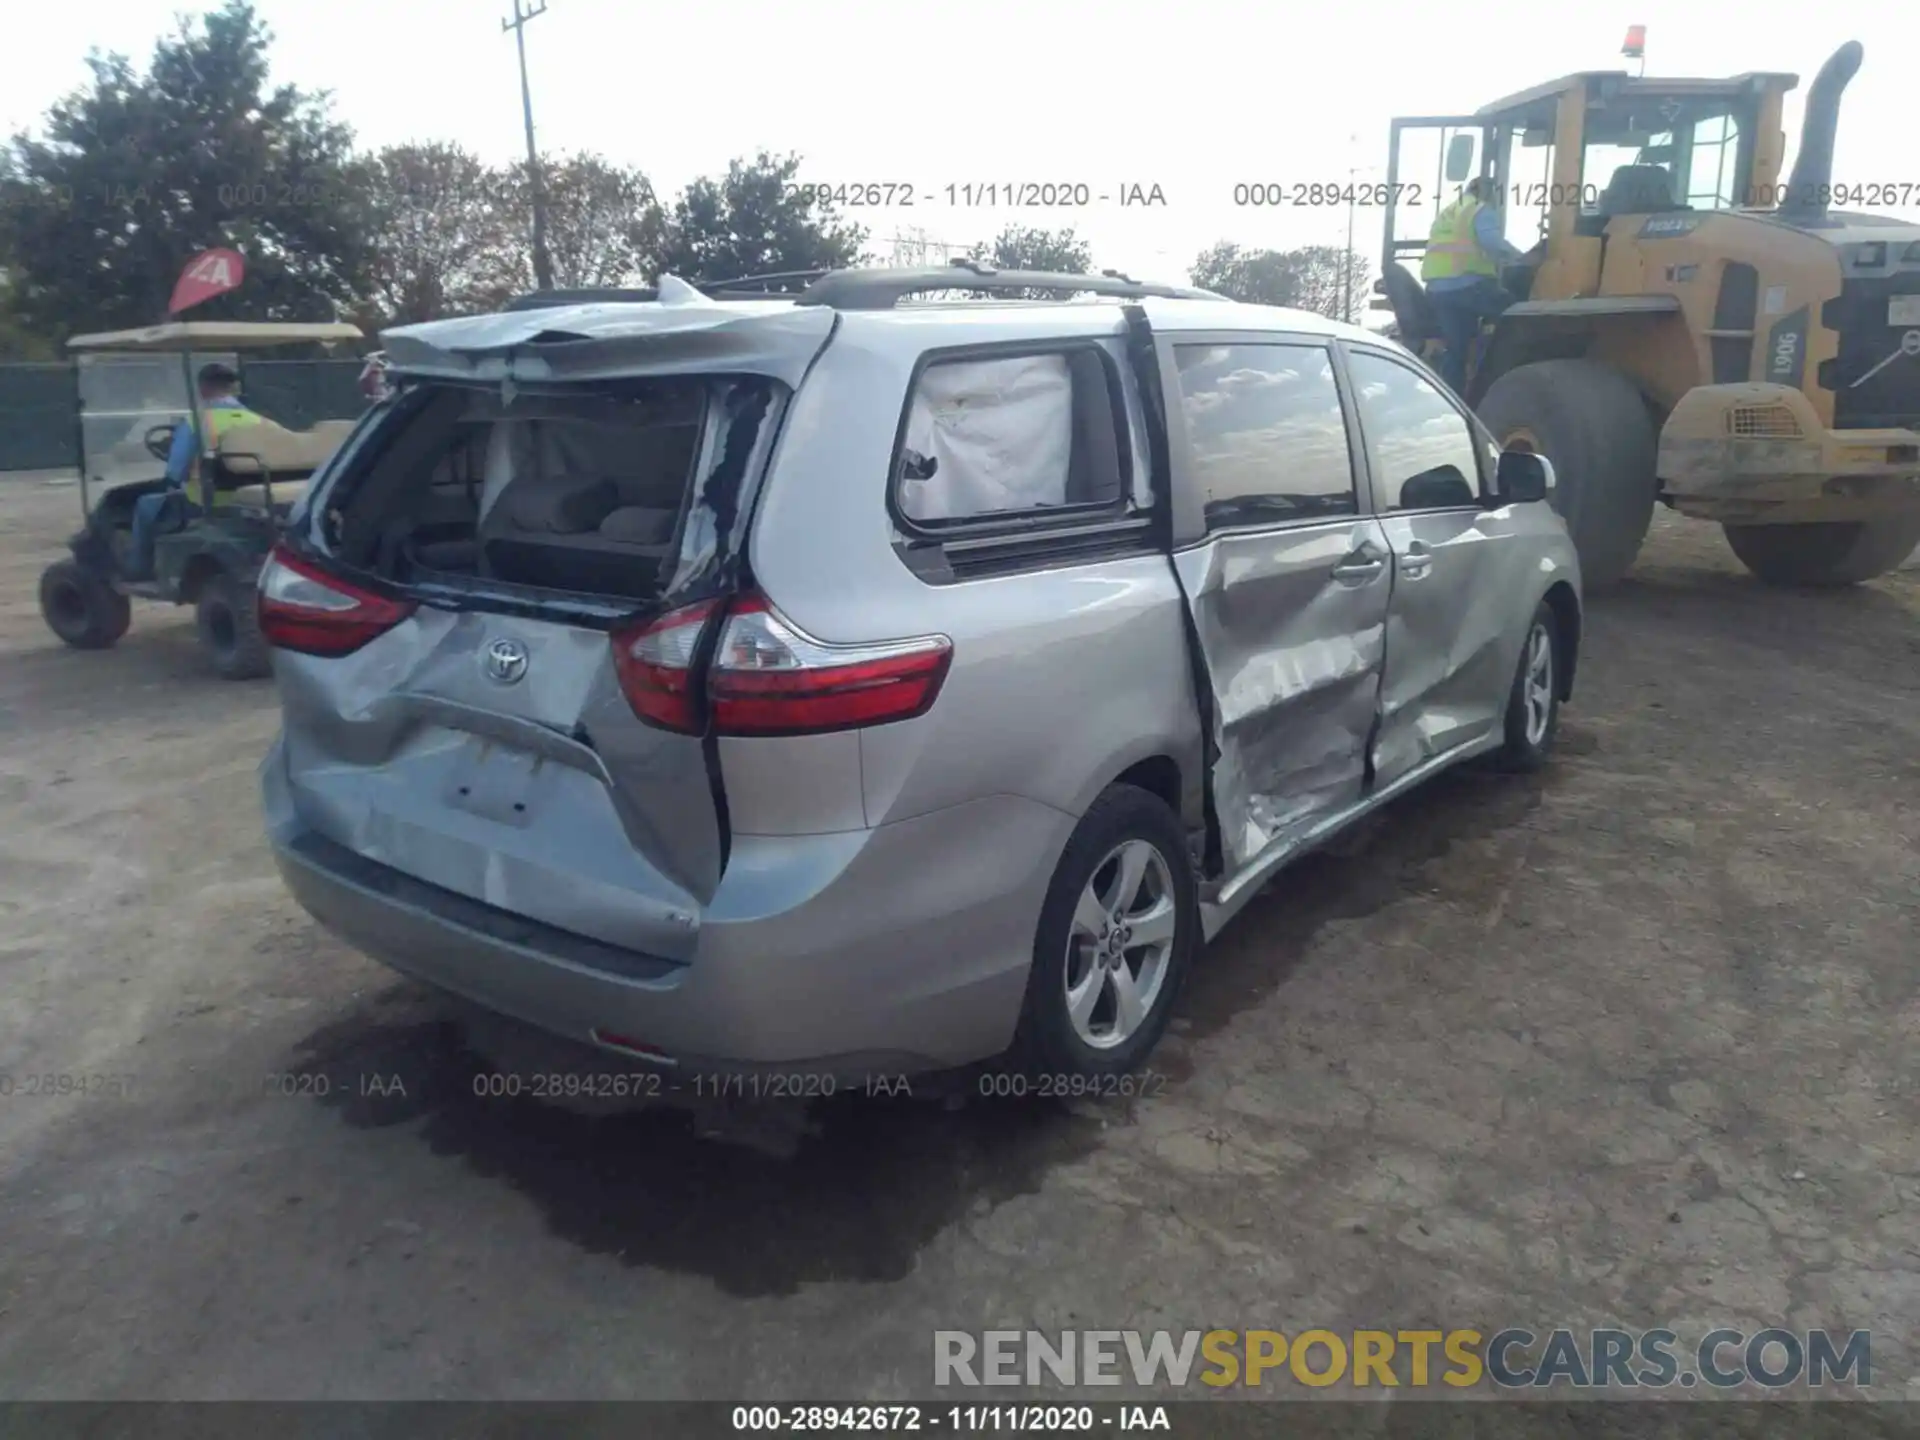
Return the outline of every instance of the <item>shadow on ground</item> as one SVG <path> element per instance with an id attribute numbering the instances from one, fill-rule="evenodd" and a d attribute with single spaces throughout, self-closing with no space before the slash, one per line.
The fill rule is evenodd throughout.
<path id="1" fill-rule="evenodd" d="M 1554 772 L 1514 777 L 1471 765 L 1443 773 L 1387 805 L 1321 851 L 1306 856 L 1282 870 L 1201 956 L 1180 1006 L 1197 1038 L 1210 1035 L 1284 986 L 1317 935 L 1328 923 L 1365 918 L 1395 904 L 1429 892 L 1429 869 L 1460 845 L 1508 830 L 1537 808 Z M 1563 721 L 1559 747 L 1561 755 L 1589 754 L 1596 746 L 1591 734 Z M 1499 868 L 1480 866 L 1468 871 L 1469 883 L 1493 890 L 1509 882 L 1511 876 Z"/>
<path id="2" fill-rule="evenodd" d="M 956 1220 L 1037 1190 L 1047 1169 L 1083 1156 L 1095 1146 L 1101 1125 L 1051 1102 L 977 1098 L 953 1110 L 925 1096 L 885 1098 L 853 1092 L 806 1102 L 759 1100 L 744 1105 L 804 1110 L 805 1136 L 787 1159 L 703 1135 L 699 1110 L 671 1102 L 611 1115 L 582 1115 L 534 1098 L 485 1094 L 495 1069 L 468 1045 L 464 1027 L 433 997 L 403 985 L 388 993 L 389 1009 L 440 1009 L 439 1017 L 395 1021 L 359 1013 L 316 1032 L 300 1048 L 295 1065 L 351 1126 L 380 1127 L 417 1121 L 426 1145 L 530 1197 L 558 1237 L 623 1264 L 702 1274 L 733 1296 L 778 1295 L 821 1281 L 891 1282 L 907 1276 L 920 1249 Z"/>

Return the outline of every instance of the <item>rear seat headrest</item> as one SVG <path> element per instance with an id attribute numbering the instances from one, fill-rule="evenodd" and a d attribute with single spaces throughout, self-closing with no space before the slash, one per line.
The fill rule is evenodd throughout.
<path id="1" fill-rule="evenodd" d="M 505 497 L 508 515 L 515 529 L 539 533 L 577 534 L 595 530 L 620 504 L 618 487 L 610 477 L 590 480 L 557 478 L 532 485 L 510 487 Z"/>
<path id="2" fill-rule="evenodd" d="M 604 539 L 636 545 L 660 545 L 670 540 L 676 517 L 675 511 L 641 506 L 623 506 L 612 511 L 599 523 L 598 534 Z"/>

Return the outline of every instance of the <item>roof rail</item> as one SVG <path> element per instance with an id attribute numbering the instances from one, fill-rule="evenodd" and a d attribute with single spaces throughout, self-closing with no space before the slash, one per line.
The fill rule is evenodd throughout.
<path id="1" fill-rule="evenodd" d="M 689 282 L 703 294 L 724 298 L 754 295 L 791 296 L 799 304 L 854 310 L 890 308 L 909 295 L 955 291 L 1026 296 L 1036 291 L 1064 294 L 1087 293 L 1130 298 L 1224 299 L 1206 290 L 1137 281 L 1115 270 L 1089 274 L 998 269 L 983 261 L 957 257 L 946 267 L 816 269 L 746 275 L 715 281 Z M 531 292 L 511 299 L 501 309 L 514 312 L 587 304 L 658 302 L 659 288 L 595 287 Z"/>
<path id="2" fill-rule="evenodd" d="M 874 267 L 837 270 L 825 274 L 801 294 L 795 303 L 849 310 L 889 309 L 905 296 L 948 291 L 1024 294 L 1037 290 L 1063 293 L 1089 293 L 1127 298 L 1219 299 L 1203 290 L 1135 281 L 1112 272 L 1095 275 L 1040 271 L 1000 270 L 982 261 L 956 259 L 945 267 L 907 268 Z"/>
<path id="3" fill-rule="evenodd" d="M 803 270 L 746 275 L 713 282 L 696 282 L 698 288 L 706 293 L 744 291 L 752 293 L 780 294 L 797 293 L 807 285 L 833 272 L 826 269 Z"/>
<path id="4" fill-rule="evenodd" d="M 503 312 L 516 312 L 585 304 L 657 302 L 661 297 L 657 286 L 635 288 L 617 287 L 594 287 L 537 291 L 515 297 L 502 306 Z M 799 294 L 808 284 L 831 272 L 823 269 L 749 275 L 714 281 L 687 282 L 704 295 L 766 294 Z"/>

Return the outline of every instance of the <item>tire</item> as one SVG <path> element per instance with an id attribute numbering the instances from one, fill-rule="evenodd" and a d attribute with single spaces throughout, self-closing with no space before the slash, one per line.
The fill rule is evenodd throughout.
<path id="1" fill-rule="evenodd" d="M 1505 744 L 1496 754 L 1497 767 L 1514 773 L 1529 773 L 1545 766 L 1557 735 L 1563 668 L 1567 658 L 1557 616 L 1544 600 L 1533 613 L 1511 686 L 1505 717 Z"/>
<path id="2" fill-rule="evenodd" d="M 1566 522 L 1580 560 L 1584 588 L 1591 591 L 1614 584 L 1630 570 L 1647 533 L 1657 495 L 1657 431 L 1639 389 L 1625 375 L 1600 361 L 1562 358 L 1523 365 L 1497 378 L 1476 410 L 1480 418 L 1503 447 L 1514 436 L 1528 436 L 1553 465 L 1557 481 L 1551 502 Z"/>
<path id="3" fill-rule="evenodd" d="M 42 615 L 51 630 L 68 645 L 78 649 L 103 649 L 112 647 L 130 628 L 130 601 L 99 574 L 70 559 L 57 562 L 44 570 L 38 590 Z"/>
<path id="4" fill-rule="evenodd" d="M 1140 1066 L 1160 1040 L 1200 937 L 1197 890 L 1180 821 L 1164 802 L 1143 790 L 1121 784 L 1102 793 L 1075 829 L 1056 868 L 1040 918 L 1024 1004 L 1011 1060 L 1030 1075 L 1095 1077 L 1123 1074 Z M 1171 933 L 1154 945 L 1121 937 L 1110 951 L 1098 948 L 1098 936 L 1108 933 L 1115 903 L 1123 904 L 1132 931 L 1164 914 Z M 1139 878 L 1131 898 L 1119 893 L 1129 860 L 1139 861 Z M 1131 1014 L 1122 1006 L 1120 977 L 1141 1003 Z"/>
<path id="5" fill-rule="evenodd" d="M 230 574 L 220 573 L 208 577 L 201 587 L 196 604 L 196 625 L 200 642 L 217 672 L 225 679 L 239 680 L 263 677 L 271 672 L 270 653 L 258 626 L 258 616 L 251 590 L 243 588 Z"/>
<path id="6" fill-rule="evenodd" d="M 1755 577 L 1769 585 L 1808 588 L 1836 588 L 1868 581 L 1896 568 L 1920 547 L 1920 514 L 1902 514 L 1871 521 L 1774 525 L 1723 525 L 1725 536 L 1734 553 Z"/>

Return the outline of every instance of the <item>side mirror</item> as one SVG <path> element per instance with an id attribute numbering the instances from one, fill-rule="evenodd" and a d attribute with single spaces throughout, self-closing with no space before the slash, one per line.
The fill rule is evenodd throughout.
<path id="1" fill-rule="evenodd" d="M 1495 476 L 1496 504 L 1530 503 L 1546 500 L 1554 490 L 1556 483 L 1552 463 L 1544 456 L 1528 451 L 1508 450 L 1502 452 L 1497 463 Z"/>
<path id="2" fill-rule="evenodd" d="M 1447 182 L 1456 183 L 1465 181 L 1472 171 L 1476 145 L 1475 136 L 1470 133 L 1461 133 L 1453 136 L 1448 145 L 1444 165 L 1444 175 Z"/>

